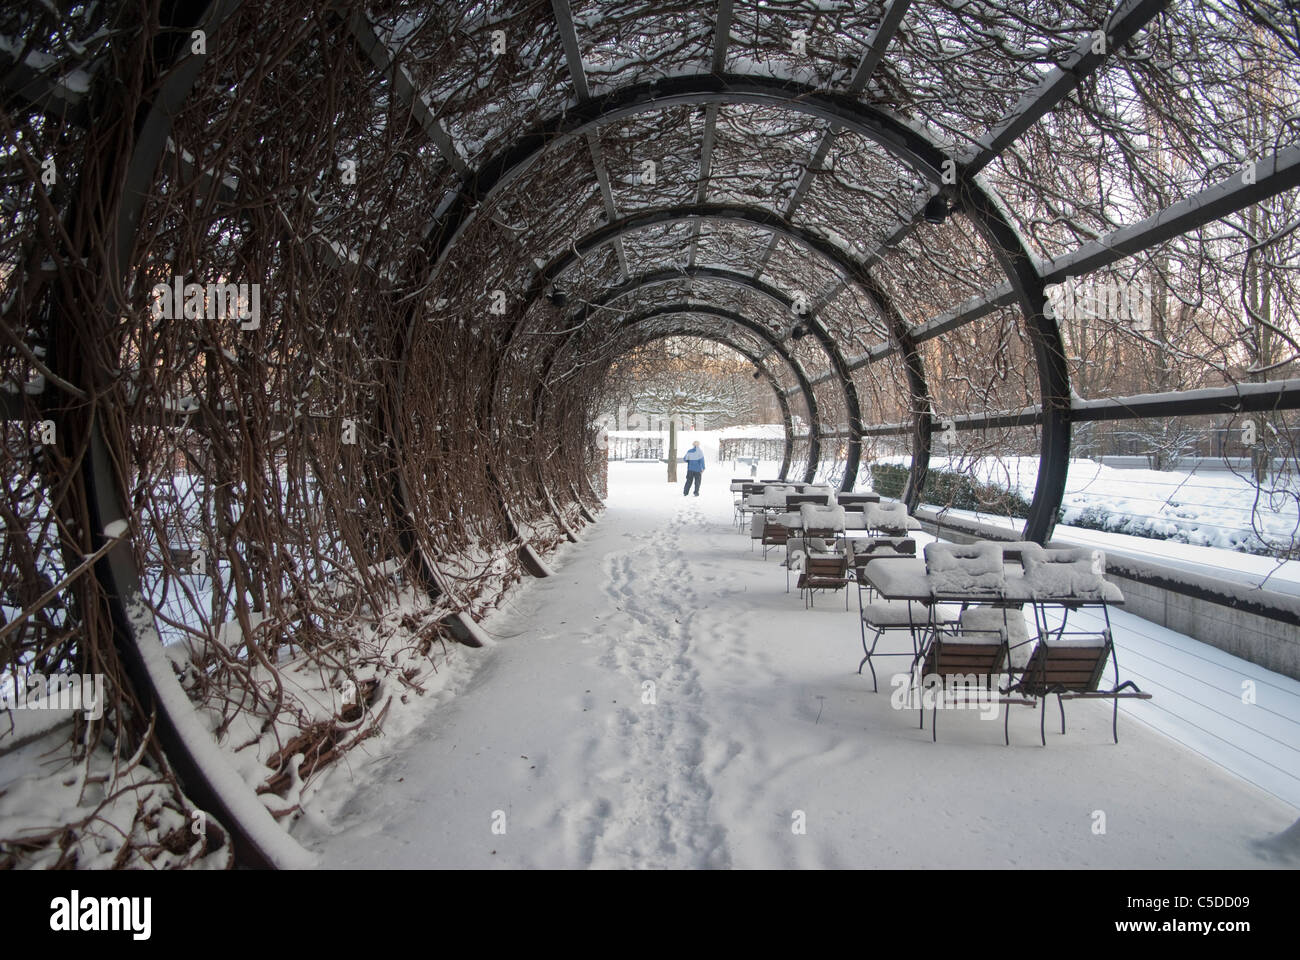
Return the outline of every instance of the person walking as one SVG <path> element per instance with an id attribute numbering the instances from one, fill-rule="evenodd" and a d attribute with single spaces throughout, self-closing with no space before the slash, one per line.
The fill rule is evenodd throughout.
<path id="1" fill-rule="evenodd" d="M 686 481 L 683 491 L 683 496 L 687 496 L 691 489 L 692 483 L 694 484 L 694 495 L 698 497 L 702 475 L 705 466 L 703 453 L 697 440 L 686 454 L 683 459 L 687 465 Z"/>

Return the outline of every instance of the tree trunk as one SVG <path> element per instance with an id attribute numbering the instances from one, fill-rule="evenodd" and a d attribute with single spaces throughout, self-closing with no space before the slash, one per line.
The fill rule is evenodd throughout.
<path id="1" fill-rule="evenodd" d="M 667 460 L 667 482 L 672 483 L 677 483 L 677 433 L 675 420 L 669 420 L 669 446 Z"/>

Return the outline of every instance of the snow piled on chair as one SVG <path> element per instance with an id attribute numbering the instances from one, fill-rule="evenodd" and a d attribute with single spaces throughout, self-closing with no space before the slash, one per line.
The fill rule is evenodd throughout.
<path id="1" fill-rule="evenodd" d="M 924 556 L 930 589 L 934 594 L 958 594 L 972 592 L 995 592 L 1003 589 L 1005 580 L 1001 547 L 996 543 L 984 542 L 965 545 L 933 542 L 924 547 Z"/>
<path id="2" fill-rule="evenodd" d="M 1022 561 L 1026 580 L 1037 595 L 1103 599 L 1103 577 L 1106 566 L 1104 551 L 1087 548 L 1037 548 L 1024 550 Z"/>
<path id="3" fill-rule="evenodd" d="M 801 523 L 803 530 L 809 530 L 842 532 L 845 530 L 845 511 L 840 506 L 827 506 L 812 504 L 800 504 L 800 512 Z"/>

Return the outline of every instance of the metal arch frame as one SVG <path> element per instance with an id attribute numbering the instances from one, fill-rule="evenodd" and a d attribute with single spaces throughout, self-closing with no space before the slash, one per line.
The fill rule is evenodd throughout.
<path id="1" fill-rule="evenodd" d="M 450 250 L 482 207 L 534 164 L 544 153 L 602 124 L 669 107 L 715 103 L 748 103 L 813 116 L 838 125 L 871 141 L 939 189 L 956 197 L 993 249 L 1021 305 L 1025 323 L 1035 338 L 1041 400 L 1045 408 L 1058 411 L 1044 427 L 1039 457 L 1044 462 L 1024 535 L 1047 539 L 1063 498 L 1069 446 L 1069 383 L 1063 357 L 1054 357 L 1052 344 L 1061 342 L 1054 318 L 1044 315 L 1045 294 L 1041 276 L 1021 237 L 996 204 L 956 158 L 948 155 L 922 132 L 852 96 L 832 93 L 800 83 L 734 75 L 702 74 L 657 79 L 648 83 L 629 85 L 569 107 L 562 114 L 538 124 L 483 164 L 431 224 L 404 271 L 417 289 L 428 289 Z M 403 390 L 422 301 L 416 297 L 411 304 L 402 355 L 398 358 L 397 391 Z M 956 166 L 957 183 L 944 186 L 940 171 L 948 159 Z M 917 434 L 928 438 L 929 423 L 921 423 Z M 912 479 L 918 476 L 914 457 Z"/>
<path id="2" fill-rule="evenodd" d="M 970 180 L 959 180 L 962 184 L 961 203 L 1000 262 L 1018 299 L 1033 345 L 1039 380 L 1043 416 L 1040 428 L 1040 465 L 1034 493 L 1021 539 L 1046 543 L 1055 525 L 1063 499 L 1068 474 L 1072 427 L 1070 418 L 1071 394 L 1069 371 L 1063 339 L 1054 317 L 1048 316 L 1046 286 L 1036 264 L 1022 245 L 1018 236 L 985 194 L 969 189 Z"/>
<path id="3" fill-rule="evenodd" d="M 169 670 L 157 671 L 144 645 L 160 641 L 151 612 L 133 609 L 141 594 L 140 575 L 127 539 L 114 542 L 104 531 L 116 522 L 129 522 L 114 457 L 99 419 L 91 410 L 87 446 L 80 468 L 93 548 L 108 550 L 94 565 L 92 573 L 104 592 L 115 639 L 127 674 L 143 700 L 158 712 L 157 735 L 167 758 L 190 797 L 217 815 L 227 830 L 238 862 L 256 867 L 305 866 L 312 860 L 305 852 L 290 854 L 284 849 L 285 835 L 249 788 L 222 773 L 223 758 L 215 746 L 190 743 L 182 733 L 177 711 L 190 707 L 182 691 L 164 689 L 177 683 Z M 112 282 L 119 282 L 128 270 L 139 219 L 174 119 L 187 101 L 207 59 L 189 52 L 189 31 L 202 27 L 212 35 L 222 30 L 241 5 L 241 0 L 195 0 L 174 4 L 152 40 L 155 67 L 153 98 L 140 108 L 133 122 L 134 140 L 129 157 L 117 165 L 119 192 L 108 235 L 107 267 L 115 272 Z M 59 337 L 62 327 L 51 316 L 51 338 Z M 73 217 L 82 216 L 81 208 L 74 208 Z"/>
<path id="4" fill-rule="evenodd" d="M 768 345 L 783 361 L 801 385 L 807 383 L 806 375 L 798 361 L 774 335 L 760 324 L 735 311 L 713 305 L 684 302 L 660 307 L 624 320 L 620 325 L 628 326 L 672 315 L 713 316 L 746 329 Z M 794 447 L 793 421 L 787 391 L 781 388 L 774 374 L 763 365 L 762 356 L 750 354 L 737 344 L 720 335 L 705 337 L 733 348 L 747 357 L 768 379 L 777 395 L 778 403 L 781 408 L 786 434 L 785 450 L 778 478 L 784 481 L 787 477 Z M 805 391 L 805 402 L 809 412 L 810 464 L 816 462 L 811 455 L 814 441 L 819 454 L 821 430 L 820 419 L 815 397 Z"/>
<path id="5" fill-rule="evenodd" d="M 913 438 L 913 465 L 903 497 L 910 510 L 917 506 L 928 470 L 931 410 L 928 386 L 922 359 L 912 335 L 911 327 L 896 309 L 889 294 L 878 284 L 866 265 L 852 259 L 841 247 L 807 229 L 791 223 L 777 211 L 744 205 L 697 203 L 639 211 L 601 227 L 576 241 L 542 269 L 529 294 L 532 298 L 590 251 L 634 231 L 656 225 L 705 220 L 741 223 L 771 232 L 774 238 L 786 237 L 821 257 L 847 282 L 859 289 L 875 307 L 889 332 L 891 344 L 903 357 L 909 384 L 909 407 L 918 425 Z M 845 359 L 837 341 L 832 340 L 829 352 L 833 371 L 812 382 L 824 382 L 836 376 L 843 386 L 849 418 L 850 443 L 842 490 L 852 491 L 860 466 L 862 429 L 860 405 L 850 363 Z M 809 315 L 810 328 L 816 311 Z M 810 392 L 801 384 L 806 397 Z"/>
<path id="6" fill-rule="evenodd" d="M 694 268 L 654 271 L 636 276 L 608 291 L 605 296 L 588 304 L 574 315 L 575 322 L 582 323 L 593 311 L 606 308 L 613 301 L 648 286 L 655 286 L 686 279 L 702 280 L 724 283 L 753 291 L 790 312 L 794 302 L 781 291 L 747 274 L 720 268 L 706 267 Z M 810 317 L 804 319 L 838 373 L 842 368 L 843 358 L 839 355 L 837 364 L 838 347 L 819 323 Z M 822 433 L 819 420 L 810 432 L 810 451 L 806 482 L 812 483 L 820 460 L 820 441 Z M 856 422 L 860 430 L 861 416 L 855 389 L 844 389 L 847 416 L 851 424 Z M 815 406 L 815 399 L 809 406 L 810 420 Z M 775 339 L 775 334 L 769 330 L 769 342 Z M 808 382 L 805 374 L 800 379 L 801 384 Z M 842 379 L 841 386 L 853 386 Z M 850 477 L 846 469 L 846 480 Z"/>
<path id="7" fill-rule="evenodd" d="M 638 340 L 638 346 L 673 336 L 689 336 L 714 342 L 733 350 L 755 365 L 760 370 L 774 393 L 781 411 L 785 436 L 781 466 L 777 475 L 780 480 L 786 479 L 793 454 L 794 439 L 793 422 L 789 401 L 774 374 L 763 366 L 757 354 L 729 340 L 721 333 L 709 331 L 704 327 L 698 328 L 683 324 L 667 331 L 657 331 L 651 336 Z M 630 327 L 645 321 L 640 318 L 630 318 L 621 325 Z"/>
<path id="8" fill-rule="evenodd" d="M 196 5 L 194 4 L 187 4 L 186 6 L 192 9 L 200 8 L 205 10 L 209 10 L 215 8 L 223 6 L 230 6 L 230 4 L 224 4 L 219 1 L 221 0 L 214 0 L 214 2 L 207 4 L 200 3 Z M 1037 506 L 1041 490 L 1036 491 L 1035 498 L 1035 505 Z M 1021 243 L 1019 238 L 1015 236 L 1016 243 L 1023 251 L 1023 243 Z M 1025 298 L 1023 294 L 1016 294 L 1017 298 L 1023 301 Z M 1066 418 L 1065 429 L 1068 431 L 1069 428 L 1068 417 Z M 792 107 L 791 106 L 790 102 L 783 105 L 788 109 Z M 1028 264 L 1031 268 L 1035 267 L 1031 259 Z M 1032 272 L 1036 275 L 1040 272 L 1035 268 Z M 1032 123 L 1034 118 L 1029 118 L 1028 122 Z M 723 102 L 719 99 L 711 102 Z M 111 475 L 106 472 L 102 475 L 106 476 Z M 133 155 L 132 159 L 133 161 L 137 158 Z M 1028 298 L 1032 302 L 1033 298 L 1032 296 Z M 92 492 L 92 496 L 98 492 L 98 491 Z M 988 154 L 988 149 L 986 149 L 984 153 Z M 404 365 L 405 361 L 403 356 L 402 362 Z M 1047 398 L 1044 396 L 1045 406 Z M 1068 432 L 1067 434 L 1066 439 L 1068 443 Z M 97 577 L 99 575 L 98 570 L 96 573 Z M 1014 237 L 1014 230 L 1012 230 L 1012 234 Z M 1041 281 L 1041 276 L 1039 276 L 1039 280 Z M 96 426 L 96 432 L 99 430 Z M 1041 478 L 1040 476 L 1040 486 L 1041 484 Z M 1238 207 L 1233 209 L 1239 209 Z M 122 552 L 120 551 L 114 551 L 117 552 Z M 1041 303 L 1041 299 L 1039 302 Z M 102 438 L 101 441 L 102 444 Z M 1068 447 L 1067 450 L 1068 453 Z"/>
<path id="9" fill-rule="evenodd" d="M 730 74 L 706 74 L 657 79 L 646 83 L 629 85 L 567 107 L 565 111 L 530 129 L 471 174 L 429 225 L 404 271 L 417 289 L 426 289 L 455 245 L 483 206 L 527 171 L 545 153 L 607 123 L 676 106 L 718 103 L 747 103 L 794 111 L 837 123 L 871 141 L 934 184 L 940 184 L 940 168 L 948 156 L 916 130 L 888 114 L 859 102 L 856 98 L 789 81 Z M 420 308 L 419 301 L 412 304 L 399 371 L 399 388 L 405 381 L 406 363 Z"/>
<path id="10" fill-rule="evenodd" d="M 805 404 L 808 410 L 810 451 L 806 482 L 812 482 L 812 475 L 820 458 L 821 427 L 818 406 L 807 375 L 797 357 L 790 353 L 770 329 L 738 312 L 709 304 L 683 301 L 653 309 L 637 316 L 620 320 L 618 326 L 654 320 L 659 317 L 677 314 L 710 315 L 744 328 L 764 343 L 784 361 L 804 390 Z M 535 419 L 539 416 L 542 395 L 554 364 L 570 341 L 571 333 L 556 348 L 543 366 L 534 396 Z M 793 423 L 791 419 L 787 436 L 787 447 L 793 449 Z M 779 475 L 782 480 L 787 478 L 789 463 L 787 457 Z M 787 391 L 781 390 L 780 404 L 788 405 Z M 761 362 L 763 357 L 755 357 L 756 366 L 766 371 Z M 730 341 L 718 341 L 733 346 Z"/>

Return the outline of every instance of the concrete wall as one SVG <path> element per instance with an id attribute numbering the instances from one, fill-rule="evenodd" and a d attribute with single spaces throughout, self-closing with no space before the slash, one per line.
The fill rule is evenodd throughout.
<path id="1" fill-rule="evenodd" d="M 1177 593 L 1161 586 L 1132 579 L 1115 570 L 1108 569 L 1107 576 L 1119 586 L 1126 598 L 1125 611 L 1184 634 L 1279 673 L 1300 680 L 1300 628 L 1275 618 L 1183 593 Z"/>

